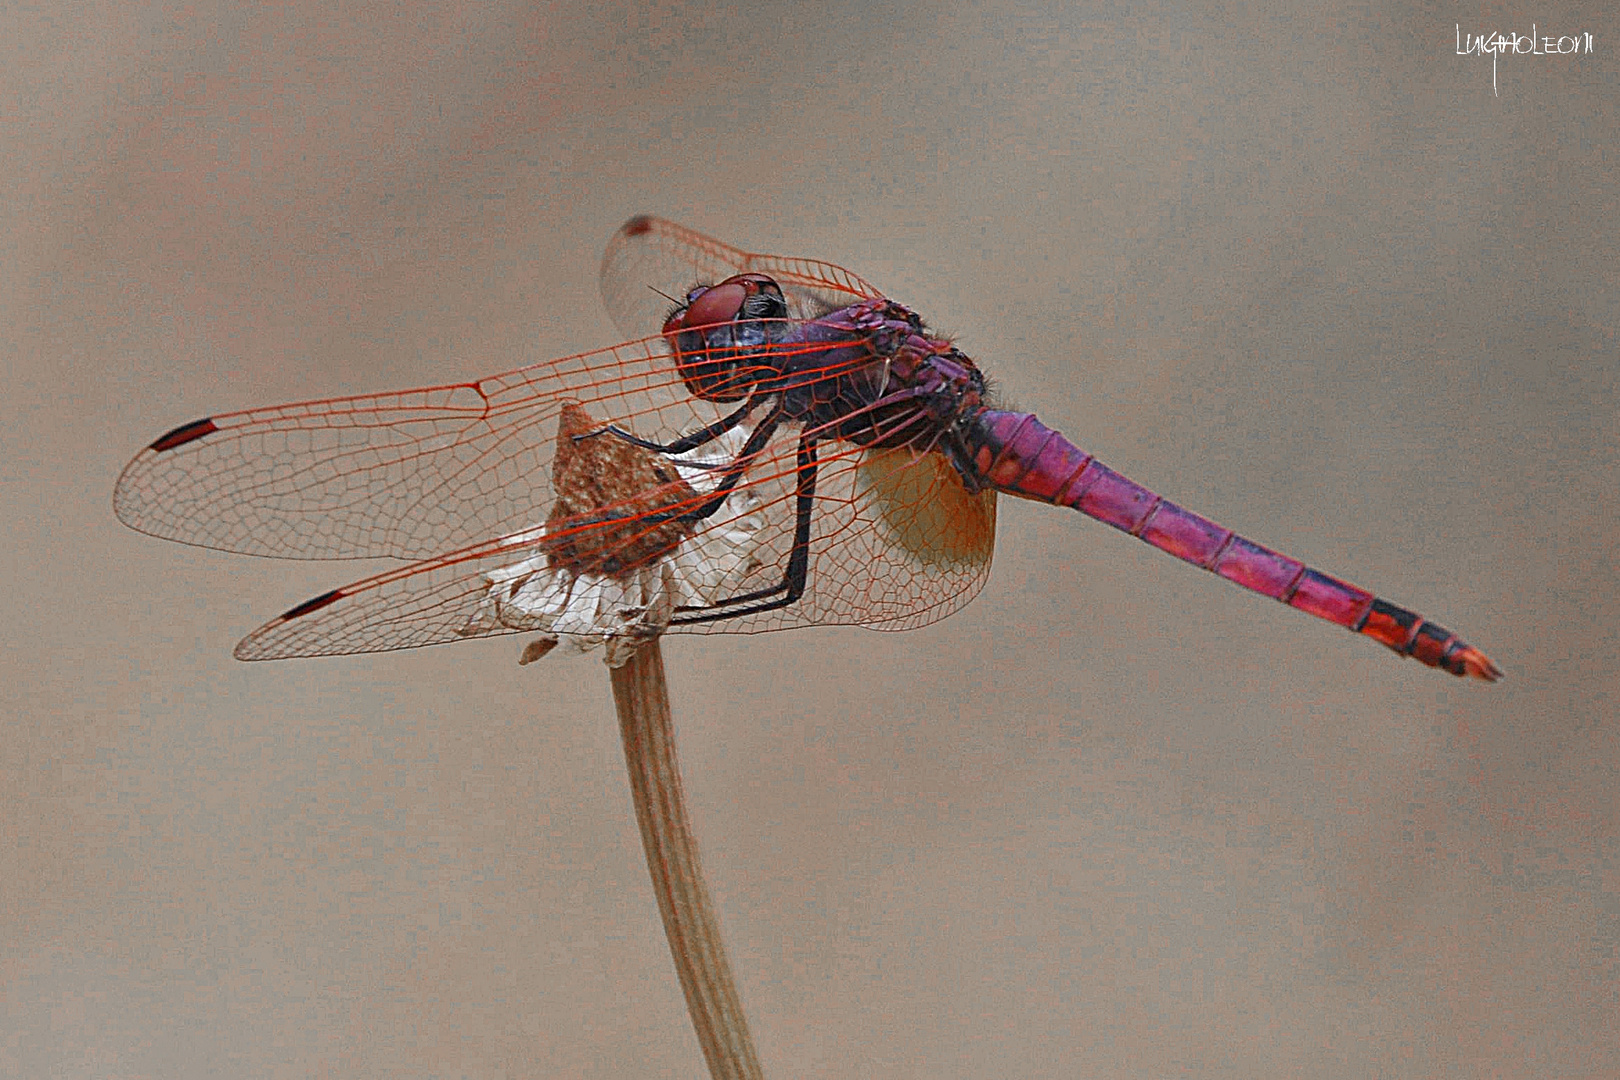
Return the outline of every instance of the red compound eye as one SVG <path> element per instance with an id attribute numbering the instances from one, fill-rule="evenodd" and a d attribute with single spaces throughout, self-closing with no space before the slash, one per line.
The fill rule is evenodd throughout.
<path id="1" fill-rule="evenodd" d="M 688 294 L 686 304 L 675 312 L 666 322 L 663 329 L 666 334 L 678 332 L 689 328 L 712 325 L 733 321 L 742 313 L 745 302 L 751 297 L 763 294 L 780 301 L 782 297 L 780 288 L 772 278 L 762 274 L 742 274 L 728 278 L 716 285 L 697 289 Z"/>
<path id="2" fill-rule="evenodd" d="M 702 326 L 732 321 L 736 316 L 748 294 L 744 286 L 737 283 L 724 283 L 705 290 L 691 300 L 684 311 L 672 321 L 679 324 L 679 328 Z"/>

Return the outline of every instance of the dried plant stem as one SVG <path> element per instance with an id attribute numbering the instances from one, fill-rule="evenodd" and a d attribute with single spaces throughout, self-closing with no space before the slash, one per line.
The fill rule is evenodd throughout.
<path id="1" fill-rule="evenodd" d="M 703 881 L 696 844 L 688 822 L 674 746 L 674 733 L 659 642 L 655 639 L 640 646 L 625 664 L 609 668 L 638 822 L 664 925 L 692 1021 L 713 1077 L 717 1080 L 755 1080 L 762 1075 L 720 936 L 717 918 Z"/>

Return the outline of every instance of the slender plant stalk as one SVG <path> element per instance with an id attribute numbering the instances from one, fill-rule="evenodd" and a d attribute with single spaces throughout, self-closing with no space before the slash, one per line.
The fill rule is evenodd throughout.
<path id="1" fill-rule="evenodd" d="M 720 935 L 718 921 L 702 877 L 696 844 L 686 814 L 674 743 L 674 734 L 660 645 L 656 638 L 640 646 L 621 667 L 609 667 L 638 823 L 664 926 L 696 1033 L 715 1080 L 758 1080 L 762 1075 Z"/>

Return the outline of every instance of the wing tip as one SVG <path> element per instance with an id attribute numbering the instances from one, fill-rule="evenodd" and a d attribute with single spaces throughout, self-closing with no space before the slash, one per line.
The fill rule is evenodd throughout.
<path id="1" fill-rule="evenodd" d="M 295 606 L 240 641 L 233 650 L 233 657 L 243 661 L 255 661 L 280 658 L 280 654 L 266 651 L 263 646 L 264 638 L 294 620 L 326 607 L 347 595 L 346 590 L 340 588 L 330 590 Z"/>

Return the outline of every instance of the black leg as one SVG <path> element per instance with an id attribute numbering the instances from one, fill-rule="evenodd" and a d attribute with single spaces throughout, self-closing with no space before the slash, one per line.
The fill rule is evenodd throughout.
<path id="1" fill-rule="evenodd" d="M 730 597 L 706 609 L 684 609 L 701 614 L 677 615 L 671 622 L 679 625 L 717 621 L 784 608 L 799 599 L 807 588 L 809 548 L 817 473 L 817 458 L 814 438 L 801 438 L 797 458 L 796 513 L 794 541 L 784 579 L 776 586 Z M 727 611 L 713 610 L 720 607 L 735 608 Z M 751 605 L 740 608 L 735 605 Z"/>
<path id="2" fill-rule="evenodd" d="M 683 454 L 713 441 L 740 424 L 760 403 L 762 397 L 751 397 L 743 406 L 727 416 L 686 435 L 680 437 L 667 444 L 661 444 L 640 438 L 616 426 L 610 426 L 596 431 L 574 436 L 575 441 L 608 433 L 642 448 L 666 455 Z"/>
<path id="3" fill-rule="evenodd" d="M 969 493 L 975 494 L 985 489 L 987 482 L 973 462 L 973 452 L 954 427 L 947 430 L 940 441 L 946 458 L 951 462 Z"/>
<path id="4" fill-rule="evenodd" d="M 782 421 L 784 411 L 779 403 L 756 427 L 706 500 L 696 508 L 681 515 L 683 521 L 702 521 L 713 515 L 735 488 L 744 473 L 753 463 L 753 459 L 764 448 Z"/>
<path id="5" fill-rule="evenodd" d="M 689 522 L 702 521 L 714 515 L 733 491 L 751 462 L 751 458 L 765 446 L 781 422 L 782 411 L 779 405 L 761 421 L 732 463 L 725 466 L 726 472 L 715 489 L 693 508 L 676 508 L 624 517 L 606 513 L 582 516 L 571 520 L 569 525 L 579 527 L 599 525 L 610 526 L 626 524 L 633 521 L 640 526 L 650 526 L 674 520 Z"/>
<path id="6" fill-rule="evenodd" d="M 741 450 L 726 469 L 715 490 L 709 493 L 702 502 L 689 509 L 672 509 L 639 516 L 637 520 L 650 525 L 672 520 L 695 522 L 704 520 L 716 513 L 735 488 L 744 473 L 752 463 L 752 458 L 760 452 L 775 432 L 782 420 L 783 412 L 779 404 L 758 424 Z"/>

